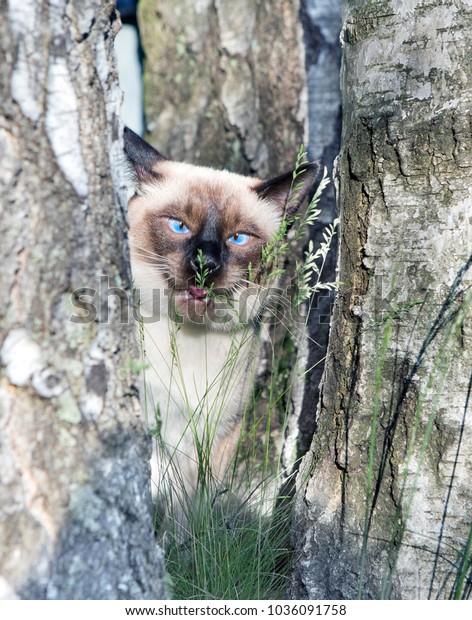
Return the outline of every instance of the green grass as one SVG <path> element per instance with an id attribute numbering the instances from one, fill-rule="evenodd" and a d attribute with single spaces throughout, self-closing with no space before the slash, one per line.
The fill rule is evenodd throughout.
<path id="1" fill-rule="evenodd" d="M 181 600 L 250 600 L 281 599 L 288 584 L 293 552 L 290 539 L 292 502 L 290 498 L 281 495 L 280 487 L 285 479 L 280 468 L 280 447 L 273 444 L 273 424 L 285 424 L 287 412 L 283 393 L 274 391 L 281 389 L 280 376 L 277 371 L 284 359 L 283 351 L 271 360 L 273 371 L 264 401 L 264 411 L 259 410 L 263 391 L 257 388 L 244 416 L 235 456 L 230 464 L 224 483 L 214 480 L 209 465 L 210 441 L 198 447 L 200 471 L 196 496 L 189 497 L 183 494 L 182 505 L 167 506 L 167 517 L 162 524 L 156 523 L 157 534 L 164 532 L 163 544 L 166 550 L 166 565 L 171 584 L 170 598 Z M 180 528 L 181 514 L 185 515 L 185 532 Z M 174 514 L 178 522 L 173 521 Z"/>
<path id="2" fill-rule="evenodd" d="M 171 578 L 171 597 L 180 600 L 202 599 L 207 600 L 263 600 L 281 597 L 287 585 L 291 556 L 291 549 L 289 537 L 291 520 L 289 508 L 284 505 L 276 508 L 268 515 L 263 515 L 256 509 L 244 505 L 240 498 L 234 499 L 226 494 L 216 498 L 206 498 L 198 503 L 197 512 L 191 522 L 188 534 L 183 542 L 173 538 L 167 546 L 166 559 L 167 570 Z"/>

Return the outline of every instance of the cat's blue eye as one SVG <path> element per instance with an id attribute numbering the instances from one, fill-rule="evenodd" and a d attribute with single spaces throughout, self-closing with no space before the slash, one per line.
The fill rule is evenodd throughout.
<path id="1" fill-rule="evenodd" d="M 168 221 L 170 229 L 174 232 L 180 234 L 184 234 L 190 232 L 188 227 L 181 221 L 174 219 L 170 218 Z"/>
<path id="2" fill-rule="evenodd" d="M 235 234 L 230 237 L 229 237 L 228 241 L 233 244 L 240 246 L 245 244 L 249 241 L 250 235 L 241 233 L 235 233 Z"/>

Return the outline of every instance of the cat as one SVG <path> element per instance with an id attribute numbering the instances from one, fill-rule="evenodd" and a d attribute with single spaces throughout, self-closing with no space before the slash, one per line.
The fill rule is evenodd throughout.
<path id="1" fill-rule="evenodd" d="M 188 522 L 187 508 L 194 501 L 198 480 L 210 472 L 214 480 L 222 480 L 236 448 L 242 416 L 251 394 L 255 366 L 258 362 L 260 323 L 266 300 L 264 287 L 257 283 L 262 268 L 263 250 L 279 232 L 283 222 L 294 215 L 313 185 L 320 169 L 317 163 L 306 163 L 297 181 L 297 194 L 290 199 L 294 172 L 266 181 L 229 172 L 169 160 L 127 127 L 124 134 L 125 153 L 134 177 L 135 192 L 128 205 L 131 270 L 138 297 L 145 362 L 144 379 L 144 404 L 148 425 L 159 429 L 152 460 L 153 496 L 173 508 L 168 510 L 181 525 Z"/>

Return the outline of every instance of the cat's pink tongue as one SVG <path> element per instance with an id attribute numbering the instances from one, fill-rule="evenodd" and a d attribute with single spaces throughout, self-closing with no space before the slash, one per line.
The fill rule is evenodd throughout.
<path id="1" fill-rule="evenodd" d="M 207 291 L 204 289 L 199 288 L 192 285 L 190 285 L 188 290 L 189 290 L 190 295 L 196 299 L 201 300 L 206 298 L 207 296 Z"/>

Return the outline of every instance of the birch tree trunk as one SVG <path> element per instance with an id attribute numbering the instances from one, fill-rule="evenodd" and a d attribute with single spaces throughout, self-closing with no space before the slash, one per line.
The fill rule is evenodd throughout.
<path id="1" fill-rule="evenodd" d="M 145 109 L 150 140 L 168 157 L 197 164 L 230 169 L 243 173 L 256 173 L 263 178 L 278 174 L 294 165 L 299 145 L 305 142 L 306 97 L 302 37 L 298 1 L 278 0 L 268 3 L 245 0 L 236 3 L 206 0 L 195 2 L 188 0 L 163 1 L 143 0 L 140 4 L 140 25 L 146 57 L 145 76 Z"/>
<path id="2" fill-rule="evenodd" d="M 291 589 L 293 598 L 340 599 L 363 598 L 469 598 L 471 591 L 470 567 L 472 503 L 472 420 L 469 412 L 472 380 L 471 261 L 472 176 L 471 85 L 472 6 L 469 1 L 459 0 L 450 3 L 394 0 L 366 2 L 349 0 L 344 4 L 342 89 L 343 103 L 343 134 L 339 170 L 341 220 L 339 278 L 344 283 L 336 300 L 321 399 L 317 415 L 317 432 L 298 479 L 299 490 L 294 538 L 298 558 Z"/>
<path id="3" fill-rule="evenodd" d="M 2 168 L 0 175 L 1 224 L 0 321 L 1 378 L 0 383 L 0 589 L 2 597 L 41 598 L 159 598 L 163 597 L 162 558 L 153 538 L 148 464 L 149 446 L 142 427 L 131 365 L 137 354 L 127 308 L 130 280 L 124 235 L 125 221 L 120 168 L 122 147 L 119 111 L 121 96 L 117 82 L 112 44 L 118 25 L 113 1 L 83 0 L 9 0 L 0 7 L 1 56 L 0 141 Z"/>

